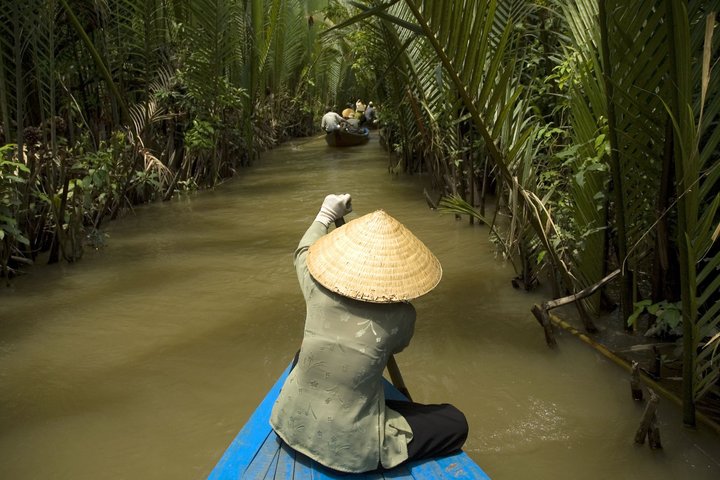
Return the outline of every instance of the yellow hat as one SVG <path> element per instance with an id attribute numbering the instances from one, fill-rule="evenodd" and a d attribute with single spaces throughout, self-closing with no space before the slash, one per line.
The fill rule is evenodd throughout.
<path id="1" fill-rule="evenodd" d="M 308 268 L 312 276 L 327 289 L 350 298 L 373 303 L 386 303 L 408 301 L 421 296 L 433 289 L 439 282 L 443 271 L 438 260 L 424 244 L 399 222 L 382 210 L 378 210 L 349 222 L 317 240 L 309 249 L 307 259 Z"/>

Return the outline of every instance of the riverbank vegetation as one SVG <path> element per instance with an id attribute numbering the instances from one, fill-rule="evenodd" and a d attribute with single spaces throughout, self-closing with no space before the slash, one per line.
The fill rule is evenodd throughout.
<path id="1" fill-rule="evenodd" d="M 540 281 L 550 283 L 556 298 L 576 293 L 619 271 L 619 276 L 576 305 L 587 329 L 594 330 L 593 318 L 616 307 L 621 328 L 651 335 L 663 342 L 681 341 L 681 353 L 672 358 L 682 364 L 684 421 L 694 425 L 696 402 L 718 395 L 719 364 L 714 352 L 720 318 L 720 244 L 716 241 L 720 227 L 720 82 L 717 27 L 720 2 L 693 0 L 540 0 L 386 1 L 212 0 L 33 0 L 11 3 L 0 11 L 0 146 L 0 268 L 5 278 L 46 251 L 50 261 L 77 261 L 87 243 L 102 242 L 102 223 L 138 203 L 169 198 L 180 192 L 213 186 L 286 138 L 314 134 L 325 104 L 339 106 L 360 96 L 379 105 L 383 142 L 395 153 L 390 171 L 428 174 L 442 210 L 488 224 L 501 253 L 516 268 L 516 285 L 530 290 Z"/>
<path id="2" fill-rule="evenodd" d="M 387 134 L 400 159 L 399 170 L 428 170 L 442 195 L 440 208 L 498 226 L 497 215 L 506 216 L 510 225 L 492 230 L 503 253 L 516 266 L 518 284 L 530 289 L 538 279 L 549 280 L 558 298 L 593 286 L 619 269 L 618 281 L 576 304 L 588 331 L 596 329 L 589 316 L 617 307 L 622 328 L 640 330 L 667 342 L 682 337 L 684 421 L 695 423 L 695 402 L 706 396 L 718 396 L 720 369 L 710 347 L 718 332 L 720 290 L 718 233 L 720 196 L 720 97 L 718 68 L 717 2 L 648 0 L 639 2 L 550 0 L 541 2 L 464 1 L 441 7 L 438 2 L 387 2 L 374 8 L 378 19 L 372 25 L 378 74 L 383 76 L 384 112 L 390 122 Z M 484 208 L 489 192 L 499 204 L 488 219 Z"/>
<path id="3" fill-rule="evenodd" d="M 179 192 L 210 187 L 253 161 L 259 153 L 288 138 L 312 134 L 315 124 L 314 116 L 333 96 L 349 68 L 343 54 L 346 43 L 318 41 L 317 34 L 326 18 L 318 6 L 328 2 L 197 0 L 104 0 L 91 2 L 68 0 L 32 0 L 25 2 L 6 2 L 0 12 L 0 145 L 4 144 L 0 167 L 0 272 L 7 278 L 19 265 L 34 261 L 39 253 L 49 251 L 49 262 L 78 260 L 87 241 L 100 242 L 102 222 L 139 203 L 168 198 Z"/>

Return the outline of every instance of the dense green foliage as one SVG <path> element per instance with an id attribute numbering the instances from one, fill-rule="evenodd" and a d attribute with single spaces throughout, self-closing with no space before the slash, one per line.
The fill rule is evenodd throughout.
<path id="1" fill-rule="evenodd" d="M 178 192 L 211 186 L 251 162 L 259 153 L 290 137 L 312 134 L 325 104 L 334 104 L 339 85 L 352 75 L 348 44 L 340 34 L 318 42 L 318 33 L 333 25 L 334 18 L 347 19 L 350 8 L 336 1 L 264 0 L 30 0 L 26 2 L 4 2 L 0 12 L 0 132 L 0 182 L 3 191 L 0 200 L 0 272 L 9 277 L 19 264 L 34 261 L 41 252 L 49 252 L 49 261 L 79 259 L 85 244 L 101 242 L 100 223 L 137 203 L 169 198 Z"/>
<path id="2" fill-rule="evenodd" d="M 430 172 L 443 197 L 440 208 L 453 214 L 465 214 L 490 224 L 503 254 L 515 264 L 519 283 L 530 289 L 539 278 L 550 278 L 557 296 L 580 291 L 620 268 L 619 285 L 604 289 L 578 307 L 589 331 L 596 328 L 588 315 L 618 304 L 620 323 L 671 340 L 682 335 L 685 421 L 694 424 L 694 402 L 712 392 L 717 396 L 720 368 L 706 344 L 718 330 L 720 319 L 720 249 L 715 241 L 720 220 L 720 97 L 716 30 L 719 2 L 666 0 L 621 1 L 617 0 L 466 0 L 455 2 L 409 0 L 355 3 L 359 9 L 374 13 L 377 44 L 373 61 L 389 80 L 379 87 L 389 141 L 399 154 L 405 170 Z M 492 191 L 497 205 L 494 219 L 485 219 L 484 204 L 487 193 Z M 509 219 L 500 229 L 498 215 Z"/>
<path id="3" fill-rule="evenodd" d="M 716 242 L 720 220 L 720 74 L 717 68 L 719 1 L 623 0 L 369 0 L 365 1 L 233 0 L 31 0 L 0 8 L 0 178 L 0 267 L 4 276 L 48 250 L 50 261 L 78 259 L 86 242 L 101 242 L 101 223 L 136 203 L 169 198 L 178 192 L 212 186 L 286 138 L 314 133 L 325 104 L 339 108 L 357 98 L 374 101 L 380 112 L 382 140 L 396 154 L 390 172 L 426 173 L 441 196 L 440 209 L 488 224 L 501 252 L 517 271 L 515 283 L 529 289 L 541 280 L 550 282 L 557 297 L 591 286 L 619 268 L 619 279 L 577 307 L 589 331 L 595 329 L 590 315 L 617 305 L 621 325 L 667 339 L 683 338 L 685 422 L 694 423 L 694 402 L 716 392 L 720 369 L 712 359 L 720 320 L 720 248 Z"/>

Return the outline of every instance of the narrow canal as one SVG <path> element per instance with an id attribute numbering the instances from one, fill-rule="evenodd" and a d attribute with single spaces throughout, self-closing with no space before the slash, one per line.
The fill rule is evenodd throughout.
<path id="1" fill-rule="evenodd" d="M 406 225 L 433 250 L 444 266 L 444 279 L 432 293 L 414 302 L 418 311 L 417 331 L 410 347 L 397 358 L 412 396 L 420 402 L 452 402 L 468 415 L 471 432 L 465 451 L 495 480 L 552 479 L 720 479 L 720 440 L 703 429 L 684 430 L 676 407 L 662 400 L 659 415 L 664 451 L 632 445 L 642 408 L 632 402 L 626 373 L 578 341 L 562 334 L 558 351 L 549 350 L 529 308 L 542 297 L 511 289 L 512 268 L 498 259 L 485 229 L 429 210 L 422 196 L 423 178 L 390 175 L 386 167 L 388 159 L 374 137 L 367 146 L 333 150 L 317 138 L 294 141 L 268 153 L 253 167 L 213 191 L 136 209 L 135 213 L 108 225 L 107 247 L 98 252 L 88 252 L 80 263 L 37 267 L 0 292 L 0 478 L 9 480 L 62 479 L 204 479 L 298 348 L 302 332 L 304 305 L 292 268 L 292 251 L 327 193 L 351 192 L 355 210 L 350 219 L 381 207 Z"/>

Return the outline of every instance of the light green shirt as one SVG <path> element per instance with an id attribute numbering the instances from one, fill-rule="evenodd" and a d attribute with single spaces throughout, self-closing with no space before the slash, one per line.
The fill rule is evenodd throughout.
<path id="1" fill-rule="evenodd" d="M 327 227 L 315 221 L 304 235 L 295 253 L 295 267 L 307 307 L 304 335 L 298 363 L 290 373 L 273 408 L 270 423 L 278 435 L 290 446 L 322 464 L 339 471 L 360 472 L 375 470 L 380 464 L 388 469 L 407 459 L 407 444 L 412 438 L 412 430 L 403 416 L 385 406 L 382 375 L 390 355 L 400 352 L 408 345 L 413 333 L 416 313 L 410 303 L 392 303 L 380 304 L 357 301 L 329 291 L 312 278 L 306 264 L 307 249 L 314 241 L 327 233 Z"/>

